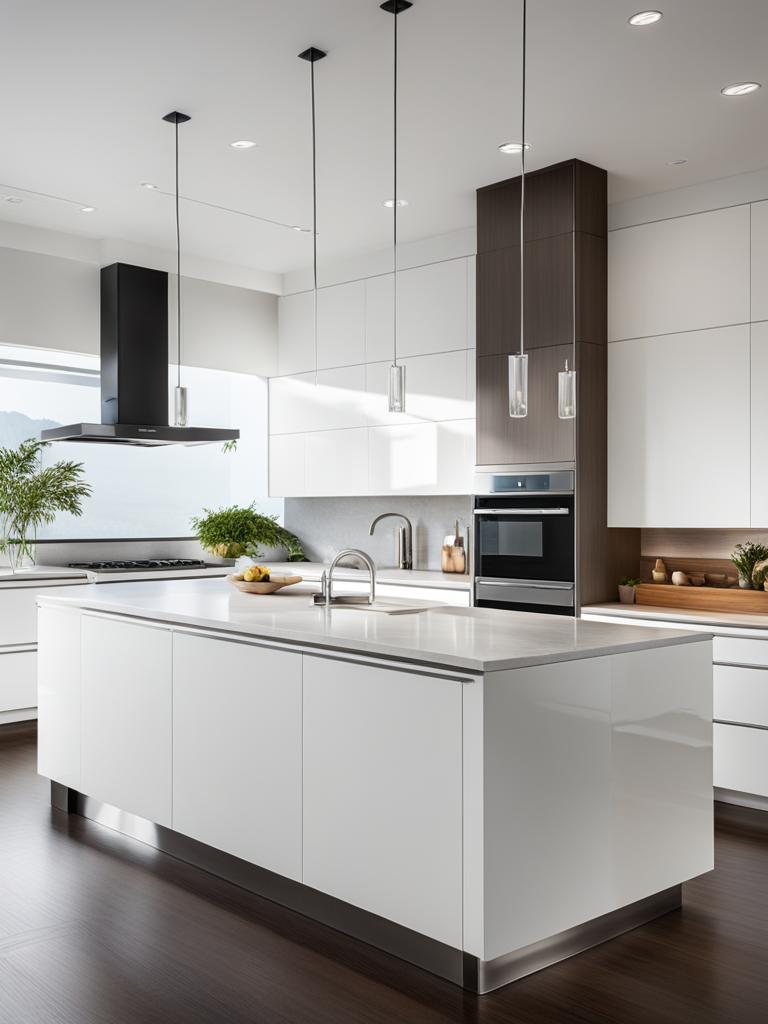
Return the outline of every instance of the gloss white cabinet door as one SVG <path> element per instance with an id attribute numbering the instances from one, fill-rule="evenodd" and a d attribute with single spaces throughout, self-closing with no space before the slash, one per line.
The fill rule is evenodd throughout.
<path id="1" fill-rule="evenodd" d="M 271 497 L 280 497 L 303 496 L 307 493 L 305 467 L 306 433 L 275 434 L 269 438 L 269 493 Z"/>
<path id="2" fill-rule="evenodd" d="M 37 708 L 36 664 L 36 654 L 34 650 L 15 652 L 5 652 L 0 649 L 0 722 L 4 713 Z M 34 718 L 34 711 L 25 716 L 20 717 Z"/>
<path id="3" fill-rule="evenodd" d="M 37 619 L 36 596 L 38 588 L 27 586 L 0 588 L 0 647 L 33 644 L 37 638 Z"/>
<path id="4" fill-rule="evenodd" d="M 82 790 L 85 794 L 161 825 L 171 827 L 172 693 L 172 638 L 169 630 L 84 613 L 82 617 Z"/>
<path id="5" fill-rule="evenodd" d="M 304 495 L 309 496 L 358 496 L 370 493 L 368 479 L 369 470 L 368 433 L 366 428 L 316 431 L 306 435 L 306 453 L 305 462 L 306 470 Z"/>
<path id="6" fill-rule="evenodd" d="M 750 320 L 750 211 L 747 205 L 734 207 L 619 229 L 609 233 L 608 337 L 610 341 L 647 337 L 745 323 Z M 697 401 L 696 390 L 685 385 L 690 401 Z"/>
<path id="7" fill-rule="evenodd" d="M 768 201 L 759 202 L 751 205 L 751 270 L 752 274 L 751 293 L 751 321 L 768 321 Z"/>
<path id="8" fill-rule="evenodd" d="M 39 611 L 37 664 L 38 714 L 38 772 L 43 776 L 75 789 L 81 789 L 81 614 L 78 609 L 41 607 Z"/>
<path id="9" fill-rule="evenodd" d="M 608 525 L 616 527 L 703 528 L 746 528 L 750 526 L 750 345 L 748 325 L 613 343 L 608 348 Z"/>
<path id="10" fill-rule="evenodd" d="M 467 348 L 470 344 L 468 284 L 468 262 L 465 257 L 401 271 L 398 275 L 397 287 L 398 303 L 397 318 L 398 340 L 398 355 L 402 357 L 435 353 Z"/>
<path id="11" fill-rule="evenodd" d="M 768 796 L 768 730 L 738 725 L 714 723 L 714 785 L 719 788 L 752 795 Z"/>
<path id="12" fill-rule="evenodd" d="M 365 281 L 359 280 L 321 288 L 318 293 L 318 365 L 323 369 L 365 363 Z"/>
<path id="13" fill-rule="evenodd" d="M 278 359 L 278 371 L 280 375 L 300 373 L 314 368 L 314 302 L 312 292 L 301 292 L 280 297 L 278 301 L 278 330 L 279 336 Z"/>
<path id="14" fill-rule="evenodd" d="M 768 474 L 765 469 L 768 464 L 768 405 L 765 394 L 766 382 L 768 378 L 768 322 L 751 324 L 751 527 L 756 528 L 768 528 Z M 768 256 L 765 270 L 766 280 L 763 286 L 763 292 L 768 291 Z"/>
<path id="15" fill-rule="evenodd" d="M 353 663 L 304 656 L 304 884 L 460 949 L 462 941 L 462 698 L 460 682 Z"/>
<path id="16" fill-rule="evenodd" d="M 178 632 L 173 639 L 173 830 L 285 876 L 301 881 L 302 781 L 302 655 Z"/>

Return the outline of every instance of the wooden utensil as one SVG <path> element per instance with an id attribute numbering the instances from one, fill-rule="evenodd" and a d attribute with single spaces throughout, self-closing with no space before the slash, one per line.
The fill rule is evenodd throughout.
<path id="1" fill-rule="evenodd" d="M 259 581 L 247 582 L 243 580 L 239 580 L 234 576 L 231 575 L 226 578 L 231 584 L 244 593 L 262 595 L 274 593 L 286 587 L 303 582 L 302 576 L 276 576 L 272 575 L 269 581 Z"/>

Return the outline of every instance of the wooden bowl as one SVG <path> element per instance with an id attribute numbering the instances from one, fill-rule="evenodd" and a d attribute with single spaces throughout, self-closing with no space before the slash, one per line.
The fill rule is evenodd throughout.
<path id="1" fill-rule="evenodd" d="M 303 582 L 302 576 L 276 576 L 272 575 L 269 581 L 254 582 L 248 582 L 236 579 L 235 576 L 229 575 L 226 579 L 240 591 L 245 593 L 261 595 L 274 593 L 286 587 Z"/>

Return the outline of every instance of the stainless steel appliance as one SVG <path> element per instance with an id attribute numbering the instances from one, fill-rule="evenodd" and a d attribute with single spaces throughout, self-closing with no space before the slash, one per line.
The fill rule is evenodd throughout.
<path id="1" fill-rule="evenodd" d="M 575 615 L 575 541 L 574 470 L 530 471 L 500 468 L 476 476 L 476 495 L 474 501 L 475 536 L 475 605 L 565 615 Z"/>

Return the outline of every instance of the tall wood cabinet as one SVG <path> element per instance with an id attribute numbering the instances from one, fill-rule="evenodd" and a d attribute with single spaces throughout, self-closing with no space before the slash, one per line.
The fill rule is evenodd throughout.
<path id="1" fill-rule="evenodd" d="M 523 419 L 510 419 L 508 405 L 508 356 L 520 350 L 520 177 L 512 178 L 477 190 L 476 330 L 477 376 L 477 466 L 573 466 L 576 472 L 578 599 L 581 604 L 613 596 L 618 575 L 637 572 L 639 532 L 607 530 L 607 175 L 605 170 L 574 159 L 526 175 L 524 238 L 525 265 L 524 338 L 529 377 L 529 414 Z M 567 361 L 577 369 L 577 419 L 559 420 L 557 408 L 557 374 Z"/>

